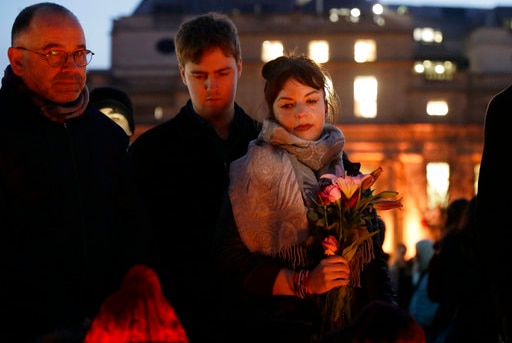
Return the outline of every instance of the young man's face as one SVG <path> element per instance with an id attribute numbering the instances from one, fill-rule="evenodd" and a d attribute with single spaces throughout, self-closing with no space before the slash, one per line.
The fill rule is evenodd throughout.
<path id="1" fill-rule="evenodd" d="M 194 109 L 200 116 L 206 120 L 213 119 L 217 117 L 230 116 L 234 113 L 234 104 L 238 80 L 241 75 L 242 67 L 241 61 L 236 61 L 233 56 L 226 57 L 220 48 L 215 48 L 204 53 L 201 60 L 198 64 L 187 62 L 182 68 L 180 65 L 180 71 L 183 83 L 187 86 Z"/>

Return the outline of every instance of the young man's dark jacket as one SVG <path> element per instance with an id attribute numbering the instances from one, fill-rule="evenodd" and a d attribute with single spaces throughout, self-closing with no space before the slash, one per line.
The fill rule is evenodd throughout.
<path id="1" fill-rule="evenodd" d="M 136 180 L 152 220 L 154 266 L 161 280 L 163 293 L 174 307 L 192 343 L 197 332 L 209 335 L 205 325 L 212 322 L 213 301 L 219 297 L 213 289 L 217 276 L 212 274 L 210 251 L 219 210 L 228 185 L 228 169 L 231 162 L 246 153 L 249 141 L 257 137 L 260 124 L 245 113 L 243 109 L 235 103 L 235 115 L 229 129 L 229 138 L 225 141 L 221 140 L 212 127 L 195 113 L 190 100 L 175 117 L 145 132 L 134 141 L 130 147 Z"/>
<path id="2" fill-rule="evenodd" d="M 0 328 L 0 341 L 10 341 L 15 334 L 15 342 L 25 342 L 21 337 L 40 335 L 49 331 L 79 327 L 86 317 L 92 318 L 104 299 L 119 287 L 122 275 L 133 262 L 144 262 L 144 242 L 149 240 L 149 233 L 144 226 L 144 218 L 140 200 L 136 196 L 127 153 L 128 139 L 120 127 L 96 109 L 90 106 L 79 116 L 60 123 L 43 116 L 31 100 L 34 95 L 29 92 L 20 79 L 10 72 L 12 82 L 3 77 L 0 94 L 0 313 L 3 319 Z"/>

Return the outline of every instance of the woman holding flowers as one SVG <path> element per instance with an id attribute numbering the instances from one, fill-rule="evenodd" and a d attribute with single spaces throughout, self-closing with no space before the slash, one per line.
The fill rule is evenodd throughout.
<path id="1" fill-rule="evenodd" d="M 231 164 L 229 193 L 225 214 L 221 218 L 215 244 L 215 252 L 225 305 L 220 314 L 227 321 L 229 329 L 223 342 L 317 342 L 323 333 L 348 324 L 355 314 L 370 301 L 377 300 L 395 301 L 390 282 L 387 265 L 377 233 L 382 224 L 375 211 L 378 203 L 385 209 L 401 206 L 398 200 L 390 199 L 396 193 L 384 192 L 375 197 L 370 188 L 382 170 L 366 175 L 359 173 L 359 164 L 349 162 L 343 151 L 345 140 L 343 133 L 334 124 L 339 102 L 326 72 L 312 60 L 304 56 L 282 56 L 265 64 L 261 72 L 266 81 L 264 93 L 269 112 L 259 137 L 249 144 L 248 153 Z"/>

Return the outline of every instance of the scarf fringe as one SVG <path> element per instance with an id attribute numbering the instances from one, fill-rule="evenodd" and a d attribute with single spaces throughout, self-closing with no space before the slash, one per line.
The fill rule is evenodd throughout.
<path id="1" fill-rule="evenodd" d="M 351 272 L 350 274 L 351 286 L 354 287 L 361 287 L 361 281 L 360 274 L 364 267 L 374 258 L 374 254 L 373 239 L 367 239 L 359 246 L 356 253 L 349 263 Z"/>
<path id="2" fill-rule="evenodd" d="M 296 245 L 282 250 L 275 255 L 280 260 L 288 264 L 289 268 L 296 271 L 302 268 L 306 268 L 308 265 L 307 250 L 305 244 Z"/>

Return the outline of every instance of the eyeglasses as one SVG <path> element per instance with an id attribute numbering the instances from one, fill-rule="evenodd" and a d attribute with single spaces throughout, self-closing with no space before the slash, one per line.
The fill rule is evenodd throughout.
<path id="1" fill-rule="evenodd" d="M 34 53 L 41 56 L 45 58 L 50 66 L 55 67 L 60 67 L 64 65 L 67 61 L 70 55 L 71 55 L 76 66 L 80 67 L 84 67 L 90 63 L 94 54 L 92 51 L 83 49 L 84 50 L 77 50 L 72 52 L 68 52 L 61 50 L 51 50 L 47 53 L 43 53 L 22 47 L 16 47 L 14 48 Z"/>

